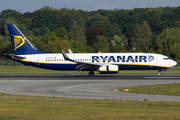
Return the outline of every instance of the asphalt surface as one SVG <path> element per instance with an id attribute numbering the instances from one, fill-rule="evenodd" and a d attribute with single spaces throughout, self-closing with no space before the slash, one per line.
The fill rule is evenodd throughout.
<path id="1" fill-rule="evenodd" d="M 103 99 L 118 99 L 127 100 L 125 99 L 132 100 L 142 100 L 146 99 L 150 101 L 180 101 L 180 96 L 153 95 L 137 94 L 130 93 L 118 92 L 118 88 L 127 88 L 133 86 L 149 85 L 164 84 L 169 84 L 180 83 L 180 75 L 178 74 L 174 74 L 176 75 L 169 74 L 158 76 L 155 74 L 129 74 L 101 75 L 97 75 L 93 77 L 88 77 L 87 75 L 67 74 L 62 75 L 54 74 L 50 74 L 42 75 L 36 74 L 38 75 L 32 74 L 34 75 L 0 75 L 0 93 L 11 94 L 23 95 L 38 96 L 60 97 L 75 98 L 80 98 Z"/>

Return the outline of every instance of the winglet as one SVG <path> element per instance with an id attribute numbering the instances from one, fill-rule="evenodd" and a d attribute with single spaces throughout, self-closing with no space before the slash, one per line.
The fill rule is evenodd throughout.
<path id="1" fill-rule="evenodd" d="M 70 60 L 63 49 L 60 49 L 63 56 L 65 60 Z"/>
<path id="2" fill-rule="evenodd" d="M 74 53 L 70 50 L 72 49 L 68 49 L 69 53 L 72 54 Z"/>

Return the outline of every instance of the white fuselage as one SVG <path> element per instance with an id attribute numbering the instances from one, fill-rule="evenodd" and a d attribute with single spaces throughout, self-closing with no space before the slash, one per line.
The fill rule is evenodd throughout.
<path id="1" fill-rule="evenodd" d="M 169 68 L 175 66 L 177 63 L 166 56 L 158 54 L 150 53 L 76 53 L 72 54 L 67 54 L 67 56 L 73 60 L 78 61 L 90 63 L 103 64 L 101 65 L 106 64 L 117 65 L 119 66 L 119 70 L 144 70 L 157 70 Z M 24 64 L 41 67 L 42 68 L 60 70 L 77 70 L 75 69 L 77 66 L 75 62 L 73 62 L 64 60 L 63 55 L 60 53 L 56 53 L 58 54 L 35 54 L 25 55 L 20 55 L 27 58 L 22 60 L 14 59 L 16 60 L 23 63 Z"/>

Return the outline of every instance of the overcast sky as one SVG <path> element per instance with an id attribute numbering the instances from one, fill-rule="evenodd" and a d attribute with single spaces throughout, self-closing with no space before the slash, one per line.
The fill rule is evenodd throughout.
<path id="1" fill-rule="evenodd" d="M 8 9 L 12 9 L 22 13 L 28 12 L 32 12 L 36 10 L 40 9 L 44 6 L 49 6 L 58 9 L 65 7 L 71 9 L 73 8 L 77 10 L 79 9 L 91 11 L 95 11 L 99 9 L 116 9 L 114 8 L 123 9 L 132 9 L 136 8 L 157 7 L 164 7 L 168 6 L 171 7 L 175 7 L 180 6 L 180 0 L 0 0 L 0 12 L 3 10 Z"/>

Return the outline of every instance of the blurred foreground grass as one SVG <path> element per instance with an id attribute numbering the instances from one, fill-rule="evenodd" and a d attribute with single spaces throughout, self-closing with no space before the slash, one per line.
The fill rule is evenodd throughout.
<path id="1" fill-rule="evenodd" d="M 94 99 L 84 99 L 62 98 L 39 97 L 26 96 L 10 95 L 5 94 L 5 95 L 0 94 L 0 119 L 10 119 L 15 120 L 19 119 L 34 120 L 50 120 L 54 119 L 59 120 L 57 119 L 64 120 L 90 120 L 94 119 L 99 120 L 121 120 L 119 119 L 126 120 L 163 120 L 176 120 L 180 119 L 180 102 L 174 102 L 156 101 L 158 102 L 151 101 L 147 101 L 117 100 L 111 99 L 113 100 L 107 99 L 102 100 Z"/>

